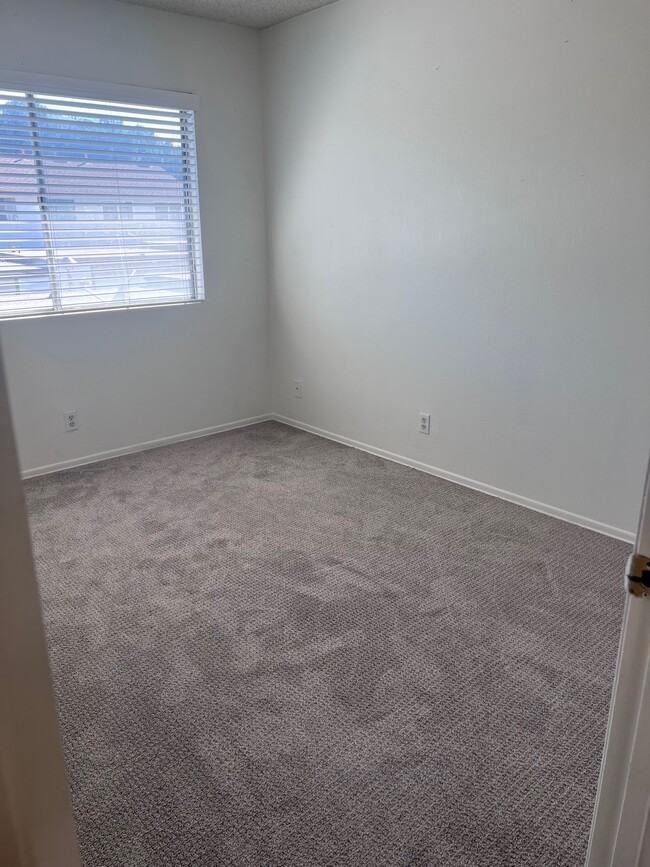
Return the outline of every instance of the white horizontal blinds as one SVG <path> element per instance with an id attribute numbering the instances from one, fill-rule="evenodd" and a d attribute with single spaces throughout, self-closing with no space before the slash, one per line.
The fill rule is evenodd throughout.
<path id="1" fill-rule="evenodd" d="M 183 302 L 203 299 L 203 290 L 193 111 L 15 91 L 0 91 L 0 317 Z"/>

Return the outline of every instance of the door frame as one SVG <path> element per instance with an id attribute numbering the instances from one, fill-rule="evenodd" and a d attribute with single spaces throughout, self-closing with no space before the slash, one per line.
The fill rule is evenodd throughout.
<path id="1" fill-rule="evenodd" d="M 47 652 L 38 588 L 34 569 L 31 546 L 0 347 L 0 849 L 4 863 L 17 867 L 81 867 L 78 847 Z"/>
<path id="2" fill-rule="evenodd" d="M 648 824 L 650 801 L 650 597 L 629 594 L 626 603 L 604 751 L 591 831 L 586 867 L 650 867 L 650 828 Z M 650 559 L 650 467 L 649 463 L 633 555 Z"/>

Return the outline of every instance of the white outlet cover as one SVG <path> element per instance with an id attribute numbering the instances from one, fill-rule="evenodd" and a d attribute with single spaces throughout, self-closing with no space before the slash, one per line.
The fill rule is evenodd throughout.
<path id="1" fill-rule="evenodd" d="M 79 429 L 78 415 L 76 410 L 74 411 L 65 411 L 64 416 L 65 426 L 67 431 L 73 431 Z"/>
<path id="2" fill-rule="evenodd" d="M 294 397 L 298 398 L 302 398 L 302 382 L 298 380 L 294 381 L 293 389 Z"/>
<path id="3" fill-rule="evenodd" d="M 420 424 L 419 428 L 419 432 L 425 435 L 430 435 L 431 425 L 431 417 L 430 413 L 420 413 Z"/>

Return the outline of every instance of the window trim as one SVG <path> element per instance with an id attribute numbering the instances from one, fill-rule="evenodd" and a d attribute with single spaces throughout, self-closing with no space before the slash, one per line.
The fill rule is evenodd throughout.
<path id="1" fill-rule="evenodd" d="M 206 303 L 207 298 L 203 297 L 181 301 L 168 301 L 156 303 L 127 306 L 108 306 L 104 308 L 97 307 L 86 309 L 54 310 L 41 311 L 33 313 L 17 313 L 13 315 L 0 318 L 0 328 L 5 323 L 20 321 L 43 319 L 54 319 L 62 317 L 81 316 L 89 316 L 95 314 L 107 315 L 113 313 L 131 314 L 136 311 L 166 310 L 176 308 L 199 305 Z"/>
<path id="2" fill-rule="evenodd" d="M 157 107 L 176 110 L 196 111 L 199 107 L 199 95 L 189 92 L 163 90 L 140 86 L 96 81 L 0 68 L 0 85 L 3 89 L 27 92 L 49 93 L 57 96 L 101 101 L 140 104 L 149 108 Z M 201 297 L 178 301 L 109 307 L 95 307 L 87 309 L 52 309 L 30 313 L 19 311 L 14 315 L 0 317 L 0 324 L 18 320 L 53 318 L 101 313 L 128 313 L 138 310 L 151 310 L 202 304 L 206 301 L 205 292 Z M 196 205 L 200 216 L 200 200 L 197 192 Z"/>

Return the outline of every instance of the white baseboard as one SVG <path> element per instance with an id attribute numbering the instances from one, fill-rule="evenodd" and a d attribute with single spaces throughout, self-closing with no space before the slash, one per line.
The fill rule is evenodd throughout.
<path id="1" fill-rule="evenodd" d="M 26 479 L 94 463 L 116 457 L 156 448 L 171 444 L 203 437 L 260 423 L 265 421 L 274 420 L 287 425 L 426 473 L 559 519 L 632 544 L 636 538 L 634 533 L 599 522 L 495 487 L 371 445 L 274 413 L 267 413 L 261 415 L 216 426 L 157 439 L 25 470 L 21 475 Z"/>
<path id="2" fill-rule="evenodd" d="M 272 419 L 290 426 L 418 470 L 446 480 L 559 519 L 629 543 L 635 543 L 635 533 L 618 528 L 498 488 L 430 465 L 413 459 L 342 436 L 284 416 L 273 414 Z"/>
<path id="3" fill-rule="evenodd" d="M 204 437 L 227 431 L 245 427 L 274 419 L 273 414 L 268 413 L 262 415 L 233 422 L 153 440 L 55 463 L 22 471 L 21 476 L 25 479 L 86 465 L 116 457 L 156 448 L 171 444 Z"/>

